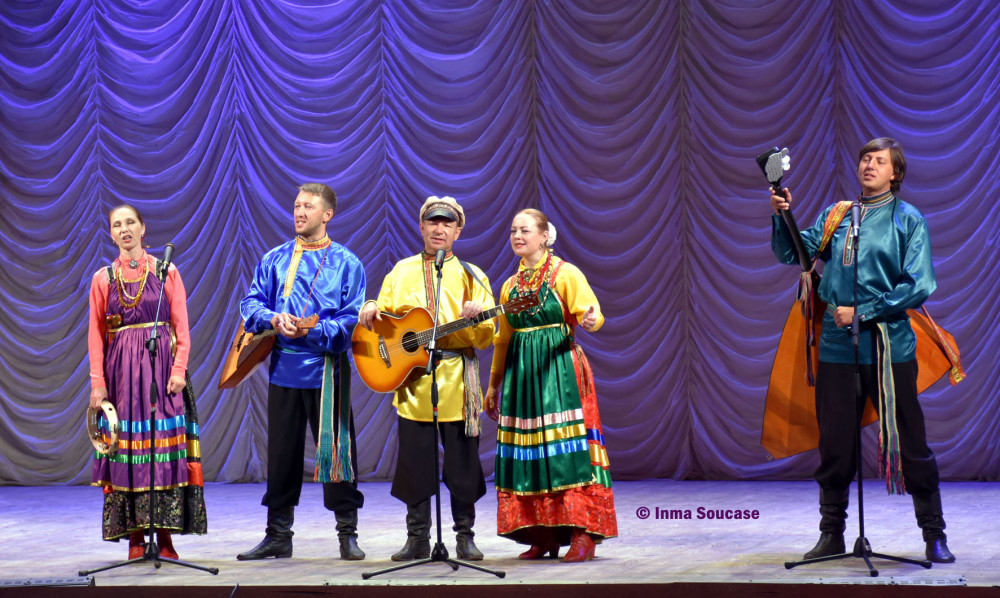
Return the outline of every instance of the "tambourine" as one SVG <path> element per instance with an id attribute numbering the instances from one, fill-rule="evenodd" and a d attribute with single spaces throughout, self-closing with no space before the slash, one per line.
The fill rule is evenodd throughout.
<path id="1" fill-rule="evenodd" d="M 113 454 L 117 451 L 120 436 L 119 421 L 116 410 L 111 402 L 106 399 L 101 402 L 100 408 L 88 407 L 86 417 L 87 421 L 88 435 L 96 451 L 105 455 Z M 99 423 L 102 412 L 106 417 L 109 424 L 108 437 L 101 429 Z"/>

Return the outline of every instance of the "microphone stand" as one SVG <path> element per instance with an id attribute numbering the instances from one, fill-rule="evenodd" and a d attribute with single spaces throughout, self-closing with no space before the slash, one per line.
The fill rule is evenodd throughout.
<path id="1" fill-rule="evenodd" d="M 145 344 L 150 357 L 151 378 L 149 396 L 150 409 L 148 422 L 151 436 L 150 441 L 149 491 L 149 540 L 146 545 L 144 554 L 140 557 L 89 570 L 80 570 L 78 575 L 83 576 L 127 565 L 151 561 L 156 569 L 160 568 L 162 563 L 169 563 L 196 569 L 217 575 L 220 569 L 213 567 L 208 567 L 160 556 L 158 547 L 155 540 L 156 534 L 154 485 L 156 437 L 155 419 L 158 391 L 156 376 L 156 367 L 157 343 L 159 336 L 158 329 L 159 315 L 164 292 L 165 280 L 170 263 L 168 254 L 157 275 L 161 282 L 151 335 Z"/>
<path id="2" fill-rule="evenodd" d="M 505 578 L 505 572 L 491 569 L 464 561 L 450 558 L 442 538 L 439 461 L 437 451 L 439 441 L 438 434 L 438 407 L 439 399 L 436 375 L 437 361 L 437 337 L 439 318 L 442 277 L 443 258 L 444 250 L 438 249 L 439 259 L 435 259 L 436 276 L 435 307 L 430 339 L 426 347 L 429 357 L 426 373 L 431 375 L 431 394 L 433 427 L 434 431 L 433 456 L 436 490 L 434 495 L 435 501 L 437 539 L 429 558 L 420 559 L 372 572 L 364 572 L 361 577 L 366 580 L 374 576 L 434 562 L 442 562 L 450 565 L 454 572 L 461 566 L 492 574 L 500 578 Z"/>
<path id="3" fill-rule="evenodd" d="M 871 558 L 873 557 L 931 568 L 931 562 L 925 559 L 918 560 L 873 552 L 869 542 L 865 536 L 863 498 L 862 443 L 862 418 L 866 398 L 863 393 L 859 350 L 860 338 L 860 323 L 857 308 L 859 301 L 858 267 L 860 228 L 860 203 L 856 201 L 852 207 L 852 222 L 848 239 L 851 243 L 851 249 L 854 267 L 853 280 L 853 304 L 855 308 L 850 329 L 854 351 L 855 374 L 854 378 L 856 429 L 856 468 L 859 535 L 851 552 L 844 553 L 785 563 L 785 568 L 789 569 L 802 564 L 808 564 L 855 557 L 863 559 L 868 568 L 870 577 L 878 577 L 878 570 L 872 565 Z"/>

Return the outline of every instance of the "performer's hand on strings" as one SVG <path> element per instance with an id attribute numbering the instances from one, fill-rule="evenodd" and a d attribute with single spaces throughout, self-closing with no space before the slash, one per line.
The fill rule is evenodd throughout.
<path id="1" fill-rule="evenodd" d="M 372 301 L 367 301 L 359 313 L 359 324 L 368 330 L 372 330 L 373 328 L 374 321 L 381 321 L 380 311 L 376 302 Z"/>
<path id="2" fill-rule="evenodd" d="M 580 326 L 584 328 L 584 330 L 589 331 L 593 330 L 597 323 L 597 316 L 594 306 L 590 306 L 583 316 L 580 320 Z"/>
<path id="3" fill-rule="evenodd" d="M 463 306 L 460 316 L 461 318 L 471 319 L 479 315 L 483 311 L 481 302 L 477 301 L 466 301 Z"/>
<path id="4" fill-rule="evenodd" d="M 288 313 L 277 313 L 271 320 L 272 327 L 274 328 L 277 333 L 287 337 L 295 338 L 299 336 L 303 336 L 303 334 L 299 334 L 299 330 L 296 325 L 296 319 Z"/>
<path id="5" fill-rule="evenodd" d="M 95 409 L 99 408 L 102 401 L 108 397 L 107 389 L 104 386 L 99 388 L 92 388 L 89 403 L 89 407 Z"/>
<path id="6" fill-rule="evenodd" d="M 167 394 L 175 394 L 180 392 L 185 388 L 186 384 L 184 376 L 174 375 L 169 377 L 167 384 Z"/>
<path id="7" fill-rule="evenodd" d="M 771 194 L 770 199 L 770 205 L 776 214 L 783 210 L 788 210 L 792 201 L 792 195 L 787 187 L 782 190 L 783 195 L 778 195 L 771 187 L 769 190 Z"/>
<path id="8" fill-rule="evenodd" d="M 499 417 L 499 395 L 497 389 L 494 387 L 488 387 L 487 392 L 484 398 L 483 407 L 488 416 L 495 421 L 498 421 Z"/>

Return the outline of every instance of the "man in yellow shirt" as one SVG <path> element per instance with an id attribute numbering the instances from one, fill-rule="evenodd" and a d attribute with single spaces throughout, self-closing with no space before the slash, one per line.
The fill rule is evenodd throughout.
<path id="1" fill-rule="evenodd" d="M 482 560 L 483 555 L 474 544 L 475 502 L 486 493 L 485 480 L 478 452 L 481 404 L 481 387 L 475 349 L 485 349 L 491 344 L 495 330 L 493 320 L 488 320 L 438 339 L 440 360 L 436 372 L 439 395 L 438 416 L 440 437 L 444 450 L 444 480 L 449 489 L 456 536 L 456 556 L 463 560 Z M 384 280 L 377 300 L 366 302 L 359 314 L 359 324 L 371 330 L 374 321 L 381 321 L 381 312 L 402 316 L 415 307 L 427 308 L 433 315 L 437 276 L 434 263 L 437 250 L 444 250 L 439 319 L 439 325 L 463 318 L 473 318 L 494 306 L 485 275 L 479 268 L 461 261 L 451 251 L 465 224 L 464 210 L 453 198 L 431 196 L 422 205 L 419 224 L 424 243 L 423 253 L 400 260 Z M 437 490 L 434 461 L 437 457 L 434 435 L 431 399 L 431 376 L 416 373 L 396 389 L 393 404 L 398 414 L 398 456 L 391 494 L 407 504 L 407 542 L 392 558 L 395 562 L 430 557 L 431 498 Z"/>

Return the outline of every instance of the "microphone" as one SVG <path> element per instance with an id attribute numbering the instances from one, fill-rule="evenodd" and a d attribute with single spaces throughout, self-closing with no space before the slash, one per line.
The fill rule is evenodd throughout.
<path id="1" fill-rule="evenodd" d="M 439 270 L 443 267 L 443 263 L 445 259 L 446 255 L 446 251 L 443 249 L 437 249 L 435 256 L 435 268 Z"/>
<path id="2" fill-rule="evenodd" d="M 860 202 L 856 201 L 851 205 L 851 228 L 850 233 L 852 237 L 857 238 L 859 237 L 859 233 L 861 216 L 861 206 Z"/>
<path id="3" fill-rule="evenodd" d="M 172 260 L 173 253 L 175 248 L 172 243 L 166 243 L 164 250 L 164 254 L 160 268 L 159 277 L 161 280 L 165 278 Z"/>

